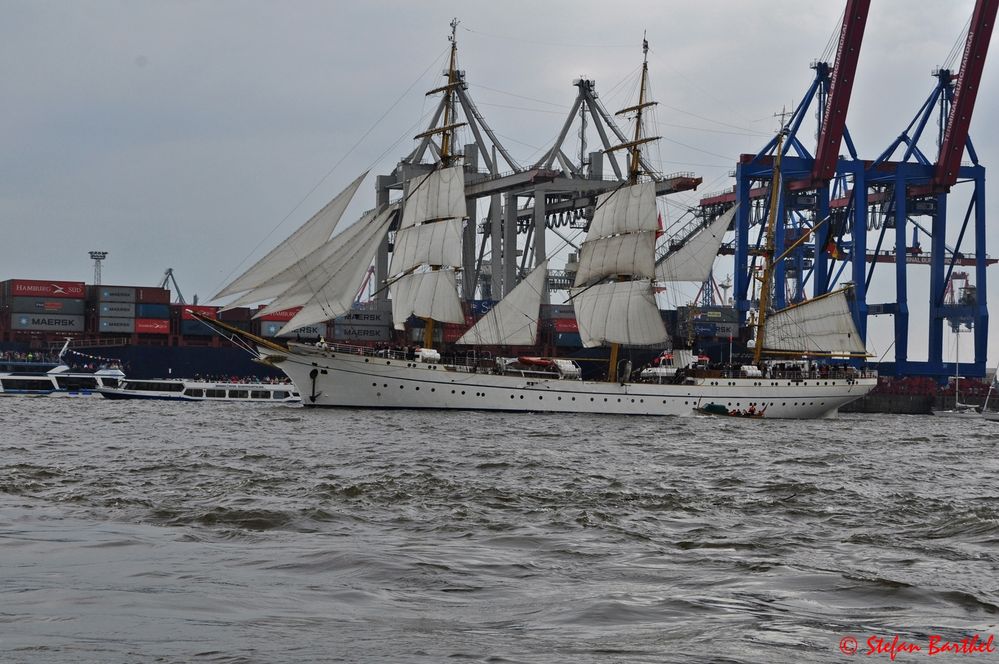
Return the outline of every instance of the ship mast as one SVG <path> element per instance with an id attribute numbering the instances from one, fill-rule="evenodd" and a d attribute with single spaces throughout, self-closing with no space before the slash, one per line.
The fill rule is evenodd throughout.
<path id="1" fill-rule="evenodd" d="M 635 112 L 636 117 L 633 141 L 616 146 L 611 149 L 626 149 L 630 152 L 628 178 L 628 185 L 637 185 L 641 171 L 641 145 L 657 139 L 654 137 L 642 138 L 643 109 L 654 105 L 658 102 L 646 102 L 648 71 L 648 42 L 643 32 L 643 61 L 640 84 L 638 104 L 618 111 L 616 115 Z M 617 367 L 620 343 L 612 342 L 611 346 L 607 381 L 616 383 L 617 377 Z M 620 275 L 615 280 L 622 281 L 626 279 Z"/>
<path id="2" fill-rule="evenodd" d="M 774 236 L 777 219 L 782 175 L 781 170 L 781 163 L 784 139 L 787 133 L 786 127 L 782 127 L 778 137 L 775 155 L 771 189 L 770 206 L 768 214 L 766 233 L 766 242 L 764 250 L 764 263 L 756 329 L 754 352 L 754 364 L 760 364 L 762 356 L 767 312 L 770 304 L 774 266 L 775 246 Z"/>
<path id="3" fill-rule="evenodd" d="M 454 124 L 455 108 L 455 96 L 454 89 L 458 81 L 457 65 L 456 58 L 457 51 L 456 30 L 459 23 L 458 18 L 453 18 L 450 24 L 451 33 L 448 39 L 451 43 L 449 63 L 447 74 L 447 84 L 441 88 L 429 91 L 428 95 L 440 92 L 445 94 L 442 126 L 428 133 L 441 133 L 440 162 L 442 168 L 448 167 L 455 158 L 452 154 L 453 146 L 453 136 L 455 129 L 461 124 Z M 425 318 L 423 347 L 431 348 L 433 344 L 434 321 L 432 317 Z M 440 270 L 438 266 L 433 266 L 432 271 Z"/>

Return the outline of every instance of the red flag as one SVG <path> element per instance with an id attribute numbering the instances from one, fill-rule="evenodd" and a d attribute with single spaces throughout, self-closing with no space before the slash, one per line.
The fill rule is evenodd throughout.
<path id="1" fill-rule="evenodd" d="M 661 212 L 658 215 L 658 229 L 656 232 L 655 238 L 658 240 L 664 233 L 664 229 L 662 217 Z"/>

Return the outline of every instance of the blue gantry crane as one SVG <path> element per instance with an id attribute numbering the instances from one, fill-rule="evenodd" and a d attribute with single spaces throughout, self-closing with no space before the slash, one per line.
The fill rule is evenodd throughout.
<path id="1" fill-rule="evenodd" d="M 975 321 L 975 358 L 965 375 L 984 375 L 988 316 L 985 283 L 986 256 L 984 167 L 979 164 L 968 131 L 999 0 L 977 0 L 957 77 L 947 70 L 938 71 L 936 89 L 900 137 L 874 161 L 861 159 L 846 127 L 846 117 L 871 0 L 847 0 L 834 64 L 814 62 L 814 80 L 785 123 L 782 160 L 783 186 L 777 199 L 779 220 L 774 240 L 779 252 L 792 247 L 774 267 L 773 307 L 778 308 L 823 294 L 852 281 L 855 297 L 854 316 L 866 339 L 868 315 L 894 315 L 896 361 L 879 367 L 886 374 L 948 376 L 942 360 L 944 320 L 958 318 Z M 701 206 L 708 215 L 738 202 L 733 246 L 735 279 L 734 298 L 742 324 L 756 303 L 755 275 L 760 268 L 764 225 L 769 210 L 774 151 L 779 143 L 776 137 L 756 154 L 741 154 L 732 191 L 702 198 Z M 906 269 L 911 264 L 928 264 L 931 270 L 928 361 L 909 361 L 909 314 Z M 947 200 L 953 186 L 969 181 L 975 188 L 955 246 L 947 245 Z M 955 265 L 973 265 L 978 288 L 976 302 L 947 303 L 944 296 Z M 875 270 L 887 270 L 894 264 L 895 301 L 870 303 L 868 297 Z M 935 159 L 927 157 L 916 144 L 936 110 L 940 149 Z M 819 129 L 814 157 L 798 136 L 801 124 L 810 113 L 818 113 Z M 930 238 L 928 255 L 906 244 L 906 230 L 912 226 Z M 975 253 L 960 250 L 971 225 Z M 890 161 L 902 145 L 906 148 L 900 161 Z M 965 148 L 972 163 L 962 166 Z"/>

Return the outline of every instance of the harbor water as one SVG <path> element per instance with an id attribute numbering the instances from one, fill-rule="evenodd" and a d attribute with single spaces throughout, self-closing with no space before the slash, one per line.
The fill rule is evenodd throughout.
<path id="1" fill-rule="evenodd" d="M 916 416 L 850 415 L 823 421 L 764 421 L 701 417 L 669 418 L 577 417 L 459 412 L 312 410 L 288 406 L 28 398 L 0 399 L 0 663 L 246 662 L 846 662 L 853 637 L 862 660 L 872 637 L 921 644 L 922 654 L 899 654 L 894 661 L 924 661 L 930 637 L 952 641 L 999 632 L 999 432 L 996 423 Z"/>

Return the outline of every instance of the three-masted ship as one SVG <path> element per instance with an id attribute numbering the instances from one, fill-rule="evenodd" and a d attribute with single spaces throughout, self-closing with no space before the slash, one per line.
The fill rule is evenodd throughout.
<path id="1" fill-rule="evenodd" d="M 617 356 L 619 346 L 653 346 L 670 340 L 655 298 L 655 283 L 677 279 L 701 279 L 710 269 L 732 217 L 732 210 L 705 226 L 703 233 L 657 267 L 654 254 L 657 230 L 656 181 L 642 170 L 641 147 L 656 138 L 643 135 L 642 115 L 654 102 L 647 101 L 647 42 L 643 42 L 643 63 L 638 104 L 624 111 L 635 115 L 634 137 L 614 149 L 629 151 L 629 176 L 618 188 L 598 196 L 570 293 L 584 347 L 610 345 L 608 372 L 602 380 L 583 380 L 578 364 L 568 359 L 537 357 L 483 358 L 469 352 L 467 361 L 445 361 L 432 345 L 434 324 L 465 322 L 456 274 L 462 263 L 462 230 L 467 218 L 464 171 L 452 149 L 455 120 L 446 99 L 440 126 L 428 132 L 440 140 L 433 169 L 407 181 L 402 201 L 368 212 L 346 231 L 329 238 L 360 181 L 356 181 L 293 235 L 223 290 L 219 296 L 243 293 L 231 306 L 270 299 L 266 312 L 302 307 L 285 328 L 286 332 L 348 312 L 364 274 L 394 220 L 396 229 L 387 284 L 396 329 L 413 316 L 424 319 L 424 344 L 418 349 L 369 348 L 331 343 L 281 345 L 242 334 L 263 360 L 280 368 L 294 381 L 306 406 L 445 409 L 648 415 L 688 415 L 703 411 L 764 412 L 767 418 L 815 418 L 833 415 L 839 407 L 866 394 L 877 384 L 875 375 L 846 366 L 832 367 L 804 359 L 802 355 L 857 356 L 866 353 L 850 312 L 846 292 L 837 292 L 766 316 L 766 298 L 762 298 L 757 353 L 777 353 L 788 360 L 713 370 L 687 361 L 635 371 Z M 456 342 L 458 346 L 512 347 L 536 344 L 541 300 L 546 286 L 547 261 L 543 261 Z M 448 83 L 439 90 L 450 96 L 458 80 L 453 32 Z M 780 187 L 779 173 L 775 173 L 773 187 Z"/>

